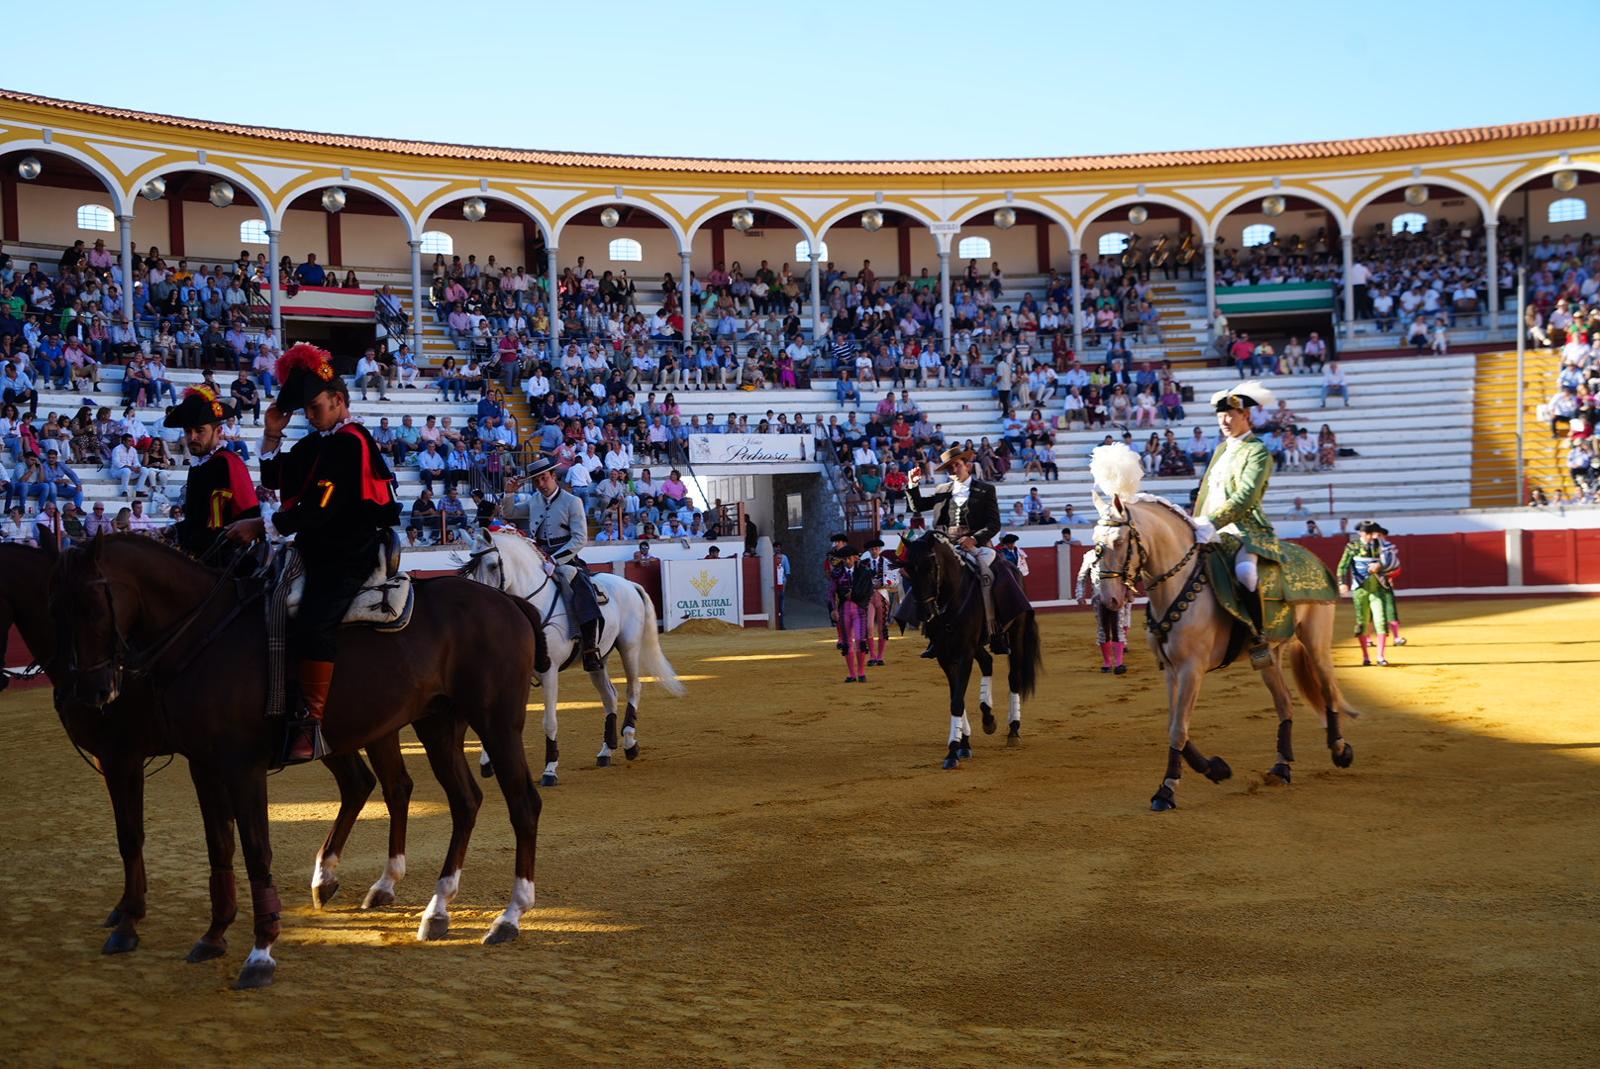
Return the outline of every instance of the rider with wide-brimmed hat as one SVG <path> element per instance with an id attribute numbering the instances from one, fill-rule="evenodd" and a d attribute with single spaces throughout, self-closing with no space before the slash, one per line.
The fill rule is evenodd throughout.
<path id="1" fill-rule="evenodd" d="M 1240 587 L 1250 595 L 1243 598 L 1254 620 L 1254 633 L 1249 651 L 1252 666 L 1261 669 L 1271 663 L 1271 651 L 1262 634 L 1264 616 L 1259 589 L 1258 560 L 1282 561 L 1282 552 L 1273 528 L 1262 506 L 1274 466 L 1268 446 L 1253 433 L 1252 409 L 1272 409 L 1276 399 L 1270 390 L 1257 380 L 1247 380 L 1211 395 L 1222 437 L 1202 477 L 1193 512 L 1202 541 L 1221 540 L 1225 546 L 1237 544 L 1234 573 Z"/>
<path id="2" fill-rule="evenodd" d="M 203 385 L 186 389 L 179 403 L 168 411 L 163 421 L 164 427 L 182 429 L 185 446 L 193 459 L 185 488 L 182 519 L 168 527 L 173 542 L 194 556 L 215 555 L 218 539 L 229 525 L 239 520 L 260 517 L 260 507 L 255 487 L 247 466 L 235 451 L 225 448 L 221 425 L 236 412 L 209 387 Z"/>
<path id="3" fill-rule="evenodd" d="M 908 502 L 914 512 L 935 511 L 933 529 L 942 531 L 979 569 L 991 649 L 998 654 L 1010 652 L 1004 636 L 996 625 L 992 592 L 993 582 L 992 567 L 996 551 L 988 544 L 1000 532 L 1001 522 L 997 493 L 993 485 L 974 476 L 975 452 L 959 445 L 944 450 L 934 471 L 949 473 L 950 480 L 928 491 L 921 489 L 921 468 L 912 469 L 908 481 Z M 931 644 L 924 656 L 934 656 L 935 652 Z"/>
<path id="4" fill-rule="evenodd" d="M 268 519 L 244 518 L 227 527 L 229 537 L 244 543 L 265 537 L 269 526 L 279 536 L 293 536 L 305 573 L 301 602 L 289 629 L 303 705 L 299 721 L 292 726 L 284 761 L 296 764 L 322 757 L 321 725 L 334 673 L 338 630 L 351 602 L 377 567 L 382 534 L 397 525 L 401 510 L 392 493 L 393 476 L 372 436 L 350 413 L 348 386 L 333 368 L 330 352 L 303 342 L 286 351 L 275 367 L 282 387 L 274 404 L 266 412 L 261 457 L 262 486 L 281 492 L 281 507 Z M 280 452 L 289 420 L 297 409 L 304 409 L 311 430 L 285 453 Z"/>
<path id="5" fill-rule="evenodd" d="M 559 484 L 557 459 L 547 454 L 534 457 L 525 469 L 523 478 L 531 482 L 536 491 L 529 499 L 527 533 L 548 556 L 546 570 L 554 579 L 580 631 L 583 668 L 589 672 L 599 672 L 604 667 L 599 648 L 601 610 L 579 555 L 587 543 L 587 521 L 582 501 Z"/>

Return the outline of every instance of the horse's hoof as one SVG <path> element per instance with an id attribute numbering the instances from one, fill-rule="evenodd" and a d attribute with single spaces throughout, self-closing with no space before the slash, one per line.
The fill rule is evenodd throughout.
<path id="1" fill-rule="evenodd" d="M 393 904 L 395 900 L 394 894 L 388 890 L 374 888 L 369 890 L 362 903 L 361 909 L 368 910 L 386 907 Z"/>
<path id="2" fill-rule="evenodd" d="M 610 755 L 599 755 L 596 760 L 596 767 L 602 768 L 609 767 L 611 763 L 611 759 Z"/>
<path id="3" fill-rule="evenodd" d="M 494 770 L 492 762 L 484 762 L 479 765 L 480 776 L 483 778 L 492 778 L 494 775 Z"/>
<path id="4" fill-rule="evenodd" d="M 324 909 L 337 893 L 341 885 L 338 880 L 334 879 L 312 887 L 312 898 L 315 909 Z"/>
<path id="5" fill-rule="evenodd" d="M 1230 766 L 1221 757 L 1210 757 L 1208 761 L 1208 766 L 1205 772 L 1206 778 L 1214 783 L 1220 783 L 1231 778 L 1233 774 Z"/>
<path id="6" fill-rule="evenodd" d="M 992 707 L 989 703 L 980 701 L 980 711 L 984 719 L 987 720 L 992 717 Z"/>
<path id="7" fill-rule="evenodd" d="M 551 788 L 558 785 L 558 776 L 553 773 L 545 773 L 541 778 L 540 783 L 540 787 Z"/>
<path id="8" fill-rule="evenodd" d="M 973 751 L 971 745 L 971 739 L 969 735 L 962 735 L 959 745 L 956 756 L 962 759 L 970 759 L 973 755 Z"/>
<path id="9" fill-rule="evenodd" d="M 136 932 L 130 931 L 125 931 L 119 927 L 108 936 L 102 947 L 101 953 L 107 956 L 132 952 L 139 946 L 140 939 Z"/>
<path id="10" fill-rule="evenodd" d="M 448 916 L 428 916 L 423 918 L 419 927 L 418 936 L 418 941 L 435 941 L 443 939 L 447 936 L 450 924 Z"/>
<path id="11" fill-rule="evenodd" d="M 636 745 L 631 748 L 626 748 L 623 750 L 624 756 L 628 761 L 635 761 L 640 755 L 640 747 Z"/>
<path id="12" fill-rule="evenodd" d="M 222 957 L 226 952 L 226 940 L 214 944 L 201 938 L 190 950 L 185 959 L 187 963 L 200 963 Z"/>
<path id="13" fill-rule="evenodd" d="M 122 922 L 123 915 L 119 906 L 112 909 L 103 922 L 102 927 L 107 928 L 115 928 Z"/>
<path id="14" fill-rule="evenodd" d="M 1286 763 L 1278 762 L 1266 773 L 1265 780 L 1270 785 L 1287 785 L 1291 783 L 1292 777 L 1290 766 Z"/>
<path id="15" fill-rule="evenodd" d="M 268 961 L 249 962 L 244 966 L 234 984 L 234 990 L 248 990 L 268 986 L 273 982 L 276 966 L 275 961 Z"/>
<path id="16" fill-rule="evenodd" d="M 1171 789 L 1164 784 L 1151 799 L 1150 807 L 1153 812 L 1165 812 L 1178 808 L 1174 795 Z"/>
<path id="17" fill-rule="evenodd" d="M 949 770 L 960 768 L 958 759 L 954 756 L 949 756 L 942 762 L 942 769 Z"/>
<path id="18" fill-rule="evenodd" d="M 1009 722 L 1008 731 L 1008 740 L 1016 740 L 1020 739 L 1020 720 L 1014 720 Z"/>
<path id="19" fill-rule="evenodd" d="M 1353 764 L 1354 758 L 1354 750 L 1352 745 L 1346 741 L 1342 750 L 1338 753 L 1332 754 L 1332 760 L 1336 767 L 1343 769 L 1348 768 Z"/>
<path id="20" fill-rule="evenodd" d="M 985 734 L 990 736 L 996 732 L 998 725 L 996 718 L 990 713 L 986 712 L 983 717 L 982 727 Z"/>
<path id="21" fill-rule="evenodd" d="M 481 942 L 485 945 L 495 945 L 516 940 L 520 934 L 517 926 L 506 921 L 500 921 L 493 925 Z"/>

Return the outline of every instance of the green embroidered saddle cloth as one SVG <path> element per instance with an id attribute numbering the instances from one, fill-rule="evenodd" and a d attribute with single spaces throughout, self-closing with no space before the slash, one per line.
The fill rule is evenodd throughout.
<path id="1" fill-rule="evenodd" d="M 1263 599 L 1264 629 L 1267 640 L 1275 642 L 1291 638 L 1294 630 L 1293 604 L 1301 602 L 1337 601 L 1338 594 L 1333 578 L 1322 561 L 1308 550 L 1294 543 L 1275 540 L 1274 548 L 1282 559 L 1275 561 L 1263 554 L 1258 557 L 1258 587 Z M 1207 557 L 1208 576 L 1218 602 L 1228 614 L 1247 626 L 1253 626 L 1253 619 L 1241 597 L 1250 595 L 1238 587 L 1234 574 L 1234 562 L 1241 543 L 1237 538 L 1225 535 Z"/>

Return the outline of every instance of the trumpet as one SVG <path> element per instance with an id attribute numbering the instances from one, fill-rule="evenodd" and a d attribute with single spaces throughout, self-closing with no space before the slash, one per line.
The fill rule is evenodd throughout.
<path id="1" fill-rule="evenodd" d="M 1187 266 L 1193 262 L 1197 254 L 1193 233 L 1187 233 L 1183 236 L 1177 256 L 1178 263 L 1183 266 Z"/>
<path id="2" fill-rule="evenodd" d="M 1120 261 L 1125 269 L 1137 266 L 1143 261 L 1145 254 L 1139 247 L 1140 237 L 1136 233 L 1129 237 Z"/>
<path id="3" fill-rule="evenodd" d="M 1169 240 L 1168 235 L 1162 234 L 1150 252 L 1150 262 L 1154 267 L 1163 267 L 1173 254 L 1168 247 Z"/>

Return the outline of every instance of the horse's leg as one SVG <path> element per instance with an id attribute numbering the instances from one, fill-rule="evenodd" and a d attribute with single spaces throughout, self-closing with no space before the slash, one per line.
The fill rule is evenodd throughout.
<path id="1" fill-rule="evenodd" d="M 105 921 L 105 926 L 113 929 L 101 948 L 104 955 L 132 952 L 140 944 L 136 925 L 146 916 L 146 877 L 142 850 L 144 839 L 143 814 L 143 766 L 137 757 L 120 756 L 102 760 L 102 767 L 113 810 L 118 846 L 124 869 L 124 889 L 121 899 Z"/>
<path id="2" fill-rule="evenodd" d="M 271 873 L 272 852 L 267 811 L 266 771 L 264 767 L 235 767 L 220 768 L 217 774 L 225 784 L 231 801 L 252 894 L 254 945 L 234 985 L 237 990 L 266 986 L 273 981 L 276 965 L 270 951 L 280 931 L 281 901 Z"/>
<path id="3" fill-rule="evenodd" d="M 487 725 L 483 735 L 485 747 L 494 747 L 493 759 L 516 839 L 515 875 L 512 897 L 507 907 L 493 923 L 482 941 L 490 946 L 517 938 L 521 915 L 533 907 L 535 900 L 535 865 L 537 830 L 542 803 L 531 777 L 521 739 L 521 710 L 508 710 L 499 724 Z"/>
<path id="4" fill-rule="evenodd" d="M 997 722 L 992 712 L 993 698 L 992 676 L 993 672 L 993 656 L 980 646 L 973 652 L 980 672 L 980 709 L 984 734 L 993 734 L 997 728 Z"/>
<path id="5" fill-rule="evenodd" d="M 624 642 L 619 639 L 618 648 L 626 678 L 626 700 L 622 731 L 622 747 L 625 758 L 630 761 L 637 759 L 640 754 L 636 733 L 637 718 L 642 695 L 642 684 L 640 668 L 640 649 L 643 636 L 635 636 L 634 641 Z M 654 619 L 643 620 L 641 626 L 655 628 Z"/>
<path id="6" fill-rule="evenodd" d="M 339 788 L 340 804 L 335 821 L 316 857 L 311 882 L 311 895 L 314 907 L 321 910 L 335 896 L 340 887 L 337 870 L 344 845 L 377 781 L 358 753 L 325 756 L 323 763 L 333 775 Z"/>
<path id="7" fill-rule="evenodd" d="M 597 767 L 609 767 L 613 753 L 620 745 L 617 732 L 618 724 L 616 705 L 616 692 L 606 669 L 603 665 L 600 671 L 588 673 L 594 687 L 601 699 L 605 711 L 602 747 L 597 755 Z"/>
<path id="8" fill-rule="evenodd" d="M 1354 759 L 1354 747 L 1342 737 L 1341 711 L 1342 703 L 1335 678 L 1332 654 L 1334 635 L 1334 612 L 1332 606 L 1320 606 L 1308 611 L 1298 627 L 1309 674 L 1319 692 L 1327 741 L 1333 763 L 1340 768 L 1350 768 Z"/>
<path id="9" fill-rule="evenodd" d="M 544 701 L 545 766 L 540 782 L 542 787 L 556 787 L 559 781 L 558 773 L 559 749 L 557 741 L 558 723 L 557 712 L 560 664 L 564 663 L 565 655 L 558 659 L 553 648 L 551 654 L 551 668 L 540 676 L 542 694 Z M 486 758 L 489 752 L 486 746 L 485 752 Z"/>
<path id="10" fill-rule="evenodd" d="M 405 874 L 405 855 L 409 802 L 413 788 L 413 781 L 406 769 L 397 732 L 367 747 L 367 753 L 379 781 L 390 820 L 388 856 L 384 873 L 370 888 L 362 904 L 362 909 L 374 909 L 392 904 L 397 883 Z"/>
<path id="11" fill-rule="evenodd" d="M 1151 800 L 1151 809 L 1158 812 L 1176 808 L 1175 791 L 1181 776 L 1181 767 L 1184 762 L 1216 784 L 1232 776 L 1231 769 L 1221 757 L 1206 757 L 1189 737 L 1188 728 L 1194 705 L 1198 697 L 1204 671 L 1193 663 L 1173 664 L 1167 672 L 1169 699 L 1169 750 L 1166 773 L 1161 786 Z"/>
<path id="12" fill-rule="evenodd" d="M 1008 676 L 1008 732 L 1006 742 L 1008 746 L 1016 746 L 1020 744 L 1022 692 L 1025 688 L 1024 666 L 1029 646 L 1023 634 L 1031 615 L 1024 613 L 1016 624 L 1009 645 L 1011 652 L 1007 654 Z M 986 719 L 985 730 L 989 730 Z"/>
<path id="13" fill-rule="evenodd" d="M 972 663 L 972 656 L 963 656 L 953 663 L 940 659 L 946 675 L 950 693 L 950 709 L 951 721 L 947 753 L 942 768 L 947 769 L 958 769 L 962 740 L 962 731 L 965 718 L 964 697 L 970 678 Z"/>
<path id="14" fill-rule="evenodd" d="M 1289 784 L 1292 778 L 1291 769 L 1294 758 L 1292 746 L 1293 702 L 1291 693 L 1282 671 L 1282 658 L 1285 647 L 1281 646 L 1274 651 L 1273 662 L 1263 670 L 1262 675 L 1265 683 L 1271 693 L 1279 720 L 1277 730 L 1277 761 L 1264 777 L 1269 784 Z"/>
<path id="15" fill-rule="evenodd" d="M 237 899 L 233 859 L 235 840 L 232 814 L 227 793 L 214 772 L 208 769 L 204 770 L 198 762 L 190 761 L 190 772 L 196 791 L 204 824 L 210 872 L 209 888 L 212 908 L 210 926 L 189 952 L 185 961 L 197 963 L 223 956 L 227 948 L 225 933 L 237 915 Z"/>
<path id="16" fill-rule="evenodd" d="M 420 920 L 417 938 L 422 941 L 442 939 L 449 930 L 449 906 L 459 889 L 460 875 L 482 794 L 472 778 L 462 750 L 467 723 L 450 715 L 437 713 L 415 722 L 413 726 L 422 742 L 435 775 L 446 793 L 452 816 L 452 834 L 435 892 Z M 491 754 L 491 760 L 498 761 L 503 755 Z"/>

